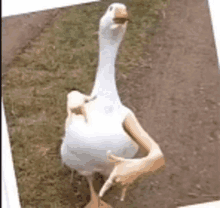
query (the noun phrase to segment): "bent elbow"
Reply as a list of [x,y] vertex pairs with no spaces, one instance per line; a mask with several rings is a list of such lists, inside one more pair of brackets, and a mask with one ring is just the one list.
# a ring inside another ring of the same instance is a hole
[[158,145],[156,160],[157,167],[158,169],[165,168],[165,166],[166,162],[165,157],[159,146]]

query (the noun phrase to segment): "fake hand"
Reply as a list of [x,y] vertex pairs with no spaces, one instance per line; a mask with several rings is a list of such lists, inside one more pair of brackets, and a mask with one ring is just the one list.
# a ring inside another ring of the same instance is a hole
[[108,158],[111,162],[115,163],[115,166],[112,172],[107,180],[101,189],[99,193],[99,197],[102,197],[107,190],[112,186],[114,182],[118,182],[122,184],[124,187],[122,191],[121,201],[123,201],[125,196],[126,191],[129,185],[137,179],[140,175],[152,173],[158,170],[165,165],[165,160],[163,155],[159,148],[155,148],[147,157],[139,159],[126,159],[113,155],[109,152],[108,153]]
[[108,158],[111,162],[115,163],[115,166],[109,177],[101,189],[99,193],[99,197],[102,197],[104,194],[113,184],[115,182],[121,183],[124,187],[122,191],[121,201],[123,201],[125,196],[125,193],[129,185],[139,177],[143,173],[145,165],[143,165],[143,161],[140,159],[126,159],[113,155],[109,152],[108,154]]

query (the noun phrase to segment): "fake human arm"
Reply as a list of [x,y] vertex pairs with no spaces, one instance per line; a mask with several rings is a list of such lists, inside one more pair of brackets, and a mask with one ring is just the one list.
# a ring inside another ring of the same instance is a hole
[[65,126],[65,128],[66,130],[71,123],[74,116],[75,115],[83,115],[87,124],[88,120],[87,115],[85,108],[85,104],[97,98],[96,97],[96,96],[93,97],[85,95],[77,91],[71,91],[67,96],[67,111],[68,117],[67,115]]
[[154,161],[153,167],[149,167],[149,165],[147,162],[146,165],[147,167],[145,168],[149,171],[154,171],[161,167],[165,165],[164,155],[163,154],[159,146],[150,136],[142,127],[138,121],[136,117],[133,113],[129,113],[125,119],[123,125],[123,126],[125,130],[135,141],[135,142],[139,144],[139,146],[146,150],[148,153],[149,154],[145,157],[141,159],[144,162],[142,163],[149,161],[149,160]]
[[109,160],[116,164],[107,181],[103,186],[100,191],[99,195],[101,198],[104,194],[110,187],[114,182],[119,182],[124,186],[122,194],[121,200],[124,200],[126,190],[129,185],[130,184],[141,175],[149,174],[154,172],[160,168],[165,165],[165,160],[162,152],[159,146],[148,134],[141,126],[133,113],[129,113],[124,121],[123,126],[126,132],[142,147],[149,153],[146,157],[133,159],[126,159],[109,154],[108,155]]

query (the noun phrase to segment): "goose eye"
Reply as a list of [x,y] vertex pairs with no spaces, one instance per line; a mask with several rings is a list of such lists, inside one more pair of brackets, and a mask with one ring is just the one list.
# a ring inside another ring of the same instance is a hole
[[111,12],[113,9],[112,5],[109,9]]

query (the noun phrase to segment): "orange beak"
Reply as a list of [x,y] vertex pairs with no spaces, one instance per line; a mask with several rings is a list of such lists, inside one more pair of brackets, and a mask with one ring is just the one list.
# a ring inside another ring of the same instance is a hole
[[128,14],[126,9],[125,8],[121,9],[123,8],[117,8],[115,12],[115,18],[119,18],[122,19],[120,18],[127,19],[128,19]]
[[116,9],[115,14],[115,18],[113,19],[116,24],[123,24],[127,21],[131,21],[128,19],[128,14],[127,10],[123,8],[122,10],[122,8],[118,9],[120,8]]

